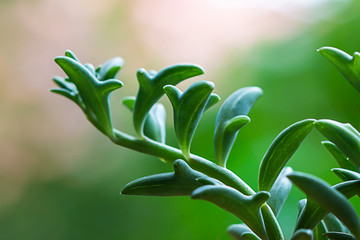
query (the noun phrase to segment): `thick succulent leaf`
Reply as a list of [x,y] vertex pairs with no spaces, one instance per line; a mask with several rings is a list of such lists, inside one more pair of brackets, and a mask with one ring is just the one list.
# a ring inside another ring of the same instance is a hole
[[65,56],[71,58],[76,61],[81,62],[79,60],[74,53],[70,50],[66,50],[65,52]]
[[328,239],[324,236],[325,235],[323,234],[327,232],[327,229],[325,224],[322,220],[315,228],[313,231],[313,240],[326,240]]
[[109,106],[109,94],[114,90],[122,87],[122,82],[118,80],[113,79],[105,81],[100,81],[85,67],[77,61],[69,57],[56,57],[55,61],[64,71],[68,76],[71,81],[75,84],[81,98],[86,106],[88,113],[88,118],[95,125],[105,134],[109,136],[113,136],[113,131],[111,118]]
[[[330,212],[321,207],[314,201],[310,199],[307,202],[304,198],[302,201],[301,199],[302,205],[306,203],[298,218],[295,229],[302,229],[300,228],[312,229]],[[360,182],[358,179],[353,181],[349,181],[340,183],[333,186],[332,188],[338,191],[343,194],[346,198],[350,198],[355,195],[360,193]]]
[[157,73],[153,71],[148,72],[144,69],[139,69],[137,73],[137,77],[139,82],[139,91],[138,91],[134,107],[133,121],[135,129],[139,136],[143,137],[144,135],[143,130],[146,116],[149,111],[156,102],[163,96],[164,92],[163,87],[166,85],[175,85],[186,79],[203,74],[204,70],[200,67],[196,65],[184,64],[182,65],[174,65],[166,68]]
[[116,78],[118,73],[124,65],[124,63],[123,59],[119,57],[114,57],[116,58],[113,58],[104,63],[98,71],[98,76],[97,74],[98,79],[102,81],[105,80],[110,79],[114,79]]
[[271,208],[275,215],[275,216],[279,216],[278,215],[289,194],[291,190],[292,184],[290,180],[286,177],[289,174],[293,171],[291,167],[284,167],[279,176],[272,187],[270,191],[270,197],[267,203]]
[[220,96],[216,95],[218,94],[212,93],[211,94],[207,103],[205,107],[205,111],[207,110],[213,106],[220,101]]
[[[238,90],[229,96],[225,101],[218,112],[215,124],[214,141],[215,151],[217,159],[219,165],[225,167],[227,159],[235,139],[240,128],[246,124],[249,120],[246,116],[255,102],[262,94],[262,90],[257,87],[247,87]],[[232,124],[232,126],[229,130],[229,124]]]
[[95,67],[90,63],[85,63],[84,66],[86,68],[95,76],[96,76]]
[[284,239],[283,233],[279,223],[276,219],[276,217],[271,209],[267,204],[263,204],[261,207],[261,211],[263,218],[268,237],[270,239]]
[[346,233],[350,233],[348,229],[344,225],[334,214],[331,213],[324,217],[323,221],[325,224],[328,231],[342,232]]
[[333,240],[355,240],[357,239],[353,236],[349,234],[340,232],[329,232],[325,233],[325,235],[328,239]]
[[196,129],[203,114],[211,93],[215,86],[212,82],[206,81],[200,81],[193,83],[183,94],[179,89],[174,86],[170,85],[165,85],[164,90],[171,102],[174,110],[174,126],[177,139],[179,146],[187,160],[190,156],[190,148],[192,139],[194,135]]
[[291,125],[282,131],[274,140],[265,154],[262,160],[260,165],[259,176],[259,190],[269,191],[283,168],[298,148],[307,135],[309,134],[313,127],[315,120],[311,119],[307,119],[295,123]]
[[336,145],[329,141],[322,141],[321,143],[324,145],[333,156],[340,166],[340,167],[351,170],[356,171],[358,171],[357,170],[353,163],[349,161],[349,160],[347,157]]
[[222,184],[214,179],[209,180],[206,184],[205,181],[198,181],[199,178],[205,179],[209,179],[211,178],[201,173],[190,168],[187,163],[183,160],[178,159],[174,163],[174,173],[165,173],[153,175],[141,178],[133,181],[129,183],[122,189],[121,194],[130,195],[157,196],[188,196],[197,188],[209,183],[213,184],[217,182],[220,184]]
[[360,54],[359,52],[355,52],[352,56],[343,51],[340,50],[336,48],[330,47],[323,47],[317,50],[320,53],[327,58],[330,62],[334,64],[335,66],[343,75],[353,86],[358,91],[360,91]]
[[232,238],[236,240],[260,240],[260,238],[255,235],[251,230],[251,229],[244,224],[233,224],[228,227],[227,231]]
[[360,173],[346,169],[339,168],[335,168],[331,170],[340,178],[345,181],[354,180],[360,180]]
[[262,191],[250,196],[246,196],[233,188],[226,186],[211,185],[207,185],[199,188],[194,191],[191,196],[194,199],[200,199],[208,201],[213,203],[236,216],[241,220],[258,236],[262,239],[267,239],[267,237],[263,220],[260,210],[261,205],[269,198],[269,193]]
[[313,238],[313,232],[311,230],[307,229],[300,229],[296,231],[293,235],[290,240],[312,240]]
[[358,131],[348,123],[344,124],[336,121],[324,119],[325,120],[320,120],[316,121],[315,125],[322,135],[323,135],[336,145],[350,160],[359,170],[360,164],[360,136]]
[[298,203],[298,215],[297,217],[298,219],[304,209],[307,203],[307,199],[301,199]]
[[341,220],[356,237],[360,237],[360,221],[358,216],[355,210],[351,204],[347,201],[346,197],[339,192],[334,189],[324,181],[311,175],[297,172],[294,172],[290,174],[289,173],[288,178],[303,191],[306,193],[307,197],[313,200],[319,204],[323,208],[328,211],[333,213],[337,218]]
[[[166,111],[164,107],[161,103],[156,103],[151,109],[146,117],[144,128],[144,132],[145,136],[150,138],[151,139],[161,143],[165,143],[166,137]],[[131,96],[129,96],[122,99],[122,104],[123,104],[132,112],[134,108],[135,101],[135,97]]]

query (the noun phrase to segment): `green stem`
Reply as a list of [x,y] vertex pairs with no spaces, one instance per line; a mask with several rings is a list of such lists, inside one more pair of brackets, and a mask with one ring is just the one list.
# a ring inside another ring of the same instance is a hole
[[[114,129],[114,135],[111,139],[115,144],[140,152],[164,159],[166,162],[171,163],[178,159],[182,159],[186,160],[181,150],[149,139],[139,139]],[[246,195],[251,195],[255,194],[255,191],[233,172],[197,155],[191,154],[188,163],[190,167],[207,175],[210,177],[216,178],[225,184],[236,189]],[[266,217],[266,221],[270,221],[266,226],[269,234],[270,232],[269,239],[276,240],[282,240],[283,238],[282,233],[276,218],[272,213],[270,207],[265,207],[261,210]]]

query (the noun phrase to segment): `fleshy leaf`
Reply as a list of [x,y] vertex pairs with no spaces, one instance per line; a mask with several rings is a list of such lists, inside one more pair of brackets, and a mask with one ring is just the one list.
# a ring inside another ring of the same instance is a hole
[[334,64],[335,66],[349,82],[358,91],[360,91],[360,54],[359,52],[355,52],[352,56],[343,51],[340,50],[336,48],[330,47],[323,47],[317,50],[320,53],[327,58],[330,62]]
[[255,235],[251,230],[251,229],[244,224],[233,224],[228,227],[227,231],[232,238],[236,240],[260,240],[260,238]]
[[109,79],[114,79],[116,78],[118,73],[124,65],[124,63],[123,59],[119,57],[114,57],[116,58],[113,58],[104,63],[98,71],[98,75],[97,76],[100,81],[106,80]]
[[267,237],[263,220],[260,210],[261,205],[269,198],[269,193],[262,191],[250,196],[246,196],[233,188],[226,186],[222,186],[209,185],[198,188],[194,191],[191,196],[194,199],[200,199],[208,201],[213,203],[236,216],[241,220],[258,236],[262,239],[267,239]]
[[257,87],[247,87],[238,90],[229,96],[222,105],[218,113],[215,124],[214,140],[215,152],[217,160],[219,165],[225,167],[227,159],[236,137],[239,129],[249,122],[250,119],[246,116],[249,112],[252,106],[255,102],[262,94],[262,90]]
[[204,70],[200,67],[196,65],[187,64],[179,65],[174,65],[166,68],[157,73],[153,71],[148,72],[144,69],[139,69],[137,73],[137,77],[139,82],[139,90],[137,94],[135,104],[134,106],[133,121],[135,129],[138,135],[142,137],[144,136],[143,130],[146,116],[149,111],[156,102],[163,96],[164,92],[163,87],[166,85],[175,85],[186,79],[203,74]]
[[179,145],[185,157],[189,160],[190,154],[190,148],[192,139],[199,122],[202,116],[211,93],[214,88],[214,83],[207,81],[199,81],[192,84],[183,94],[179,89],[175,87],[167,84],[164,88],[165,93],[167,94],[172,104],[174,112],[174,126],[177,139]]
[[328,231],[342,232],[346,233],[350,233],[348,229],[344,226],[342,222],[340,222],[336,216],[331,213],[327,215],[323,220],[325,224]]
[[[165,143],[166,135],[166,112],[164,106],[160,103],[156,103],[151,109],[146,117],[144,129],[144,132],[145,136],[150,138],[151,139],[161,143]],[[132,112],[134,108],[135,101],[135,97],[129,96],[122,99],[122,103]]]
[[360,136],[358,131],[348,123],[346,124],[331,120],[324,119],[316,121],[315,125],[317,129],[323,135],[336,145],[349,159],[359,170],[360,164]]
[[328,239],[333,240],[355,240],[357,239],[353,236],[349,234],[340,232],[329,232],[325,233],[325,235]]
[[307,135],[309,134],[313,127],[315,120],[311,119],[307,119],[295,123],[291,125],[285,129],[277,136],[268,149],[263,158],[260,165],[259,176],[259,190],[269,191],[283,168],[298,148]]
[[360,180],[360,173],[346,169],[339,168],[335,168],[331,170],[340,178],[345,181],[354,180]]
[[86,106],[86,113],[89,120],[107,136],[112,137],[113,133],[112,123],[111,118],[109,106],[109,95],[112,91],[122,87],[122,82],[118,80],[112,79],[105,81],[100,81],[83,65],[79,62],[69,57],[56,57],[55,61],[64,71],[69,77],[70,81],[74,83],[81,98]]
[[351,170],[356,171],[358,171],[357,170],[353,163],[349,161],[349,160],[347,157],[336,145],[329,141],[323,141],[321,142],[333,156],[340,166],[340,167]]
[[212,107],[213,106],[220,101],[220,97],[216,94],[215,93],[211,93],[211,94],[207,103],[205,107],[205,111]]
[[342,221],[355,236],[359,238],[360,236],[360,221],[358,216],[355,210],[351,204],[347,201],[346,197],[339,192],[332,188],[327,183],[322,180],[311,175],[297,172],[294,172],[290,174],[289,173],[288,178],[304,192],[306,193],[307,197],[313,200],[326,210],[333,213],[338,219]]
[[313,232],[311,230],[307,229],[300,229],[296,231],[293,235],[290,240],[312,240],[313,236]]
[[[319,206],[316,202],[311,199],[307,201],[304,199],[301,201],[305,201],[305,206],[301,212],[298,218],[295,229],[302,229],[300,228],[312,229],[330,212]],[[332,188],[338,191],[343,194],[346,198],[350,198],[355,195],[360,193],[360,180],[355,180],[353,181],[349,181],[340,183],[333,186]]]
[[69,57],[76,61],[81,62],[79,60],[74,53],[70,50],[66,50],[65,52],[65,56],[68,57]]
[[322,221],[320,221],[320,222],[315,228],[313,231],[313,240],[326,240],[328,239],[324,236],[325,235],[323,234],[327,232],[327,229],[325,223]]
[[[187,163],[183,160],[178,159],[174,163],[174,173],[165,173],[153,175],[141,178],[133,181],[129,183],[122,189],[121,194],[130,195],[157,196],[189,196],[195,189],[204,185],[204,181],[202,182],[196,179],[203,178],[209,178],[209,177],[201,173],[190,168]],[[210,182],[214,183],[215,179]]]
[[291,190],[292,184],[291,182],[286,176],[292,172],[293,172],[291,167],[284,167],[279,176],[272,187],[270,191],[270,197],[267,203],[271,208],[275,215],[275,216],[279,216],[278,215],[289,194]]

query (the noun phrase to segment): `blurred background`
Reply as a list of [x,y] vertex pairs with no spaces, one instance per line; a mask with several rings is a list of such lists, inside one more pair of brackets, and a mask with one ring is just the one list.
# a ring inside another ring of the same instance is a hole
[[[116,127],[132,134],[131,115],[119,102],[122,97],[137,94],[136,70],[141,67],[158,70],[172,64],[184,62],[198,63],[208,72],[179,86],[184,89],[195,80],[210,80],[216,83],[215,91],[224,99],[238,88],[254,85],[261,87],[265,92],[249,114],[252,120],[239,134],[228,162],[228,167],[244,179],[256,190],[258,167],[264,152],[279,132],[292,123],[307,118],[328,118],[351,123],[359,129],[360,96],[324,57],[316,52],[317,47],[334,46],[350,53],[360,50],[360,1],[341,0],[251,0],[101,0],[0,0],[0,6],[0,194],[0,239],[122,239],[126,240],[151,239],[230,239],[226,232],[227,225],[239,222],[236,218],[207,202],[191,200],[187,197],[166,198],[152,197],[122,196],[118,194],[125,184],[137,178],[156,173],[172,171],[172,167],[152,157],[115,146],[88,123],[77,106],[63,97],[48,93],[55,86],[51,81],[52,75],[64,75],[53,61],[54,57],[63,54],[66,49],[71,49],[83,61],[97,65],[114,56],[124,57],[126,64],[119,77],[126,85],[112,96],[112,108]],[[329,169],[337,166],[335,161],[320,143],[323,138],[314,130],[288,164],[296,170],[308,172],[324,179],[333,185],[339,181]],[[207,112],[196,133],[192,151],[213,160],[212,133],[219,104]],[[294,187],[279,218],[287,236],[292,232],[297,213],[297,201],[305,196]],[[161,99],[168,109],[168,144],[176,146],[172,124],[172,110],[167,99]],[[360,200],[351,201],[360,213]]]

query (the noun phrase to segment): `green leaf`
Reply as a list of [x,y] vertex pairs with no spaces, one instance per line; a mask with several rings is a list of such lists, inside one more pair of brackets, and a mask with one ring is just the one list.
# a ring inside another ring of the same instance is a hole
[[[199,178],[204,179],[209,179],[211,178],[201,173],[190,168],[187,163],[183,160],[178,159],[174,163],[174,173],[165,173],[153,175],[137,179],[129,183],[122,189],[121,194],[130,195],[157,196],[189,196],[195,189],[204,185],[204,181],[198,181]],[[210,182],[213,183],[222,184],[214,179],[210,179],[207,184]]]
[[219,165],[225,167],[227,159],[236,137],[238,132],[240,128],[247,124],[250,120],[246,115],[248,114],[252,106],[255,102],[262,94],[262,90],[257,87],[247,87],[238,90],[229,96],[225,101],[221,107],[218,113],[215,124],[214,140],[215,152],[217,160]]
[[[297,220],[295,229],[302,229],[300,228],[312,229],[330,212],[321,207],[314,201],[310,198],[307,202],[304,198],[303,200],[301,200],[302,204],[306,203]],[[350,198],[355,195],[360,193],[360,180],[355,180],[353,181],[349,181],[340,183],[333,186],[332,188],[338,191],[343,194],[346,198]]]
[[285,167],[281,172],[279,176],[272,187],[270,191],[270,197],[267,203],[271,208],[275,215],[277,217],[281,209],[287,198],[287,197],[291,190],[292,184],[290,180],[286,177],[289,174],[293,171],[291,167]]
[[288,178],[304,192],[306,193],[307,197],[313,200],[326,210],[333,213],[339,220],[341,220],[356,237],[360,237],[360,221],[358,216],[355,210],[351,204],[347,201],[346,197],[339,192],[332,188],[327,183],[322,180],[311,175],[297,172],[294,172],[290,174],[289,173]]
[[325,235],[323,234],[327,232],[327,229],[325,223],[322,221],[320,221],[320,222],[315,228],[313,231],[313,240],[326,240],[328,239],[324,236]]
[[313,232],[311,230],[307,229],[300,229],[296,231],[293,235],[290,240],[312,240],[313,238]]
[[333,240],[355,240],[357,239],[353,236],[349,234],[340,232],[329,232],[325,233],[325,235],[328,239]]
[[357,171],[357,170],[353,163],[349,161],[349,160],[346,156],[336,145],[329,141],[322,141],[321,143],[324,145],[333,156],[341,167],[347,169],[355,171]]
[[359,132],[348,123],[347,124],[336,122],[338,121],[329,120],[323,119],[325,120],[320,120],[316,121],[315,125],[317,129],[323,135],[336,145],[350,160],[359,170],[360,164],[360,136]]
[[331,213],[327,215],[323,220],[325,224],[328,231],[342,232],[346,233],[350,233],[348,229],[340,222],[336,216]]
[[232,238],[236,240],[262,240],[256,236],[251,230],[251,229],[244,224],[233,224],[228,227],[227,231]]
[[338,168],[333,168],[335,169],[331,169],[338,177],[345,181],[354,180],[360,180],[360,173],[346,169]]
[[174,65],[166,68],[157,73],[153,71],[148,72],[144,69],[139,69],[137,73],[137,77],[139,82],[139,90],[137,94],[135,103],[134,108],[133,120],[134,126],[136,131],[139,136],[144,137],[143,130],[146,116],[149,111],[156,102],[163,96],[164,92],[163,87],[166,85],[175,85],[186,79],[203,74],[204,70],[200,67],[196,65],[185,64],[181,65]]
[[250,196],[246,196],[233,188],[226,186],[212,185],[208,185],[199,188],[194,191],[191,196],[194,199],[200,199],[208,201],[213,203],[236,216],[241,220],[258,236],[262,239],[267,239],[267,237],[263,220],[260,210],[261,205],[270,197],[269,193],[262,191]]
[[315,120],[311,119],[307,119],[295,123],[291,125],[282,131],[274,140],[265,154],[262,160],[260,165],[259,176],[259,190],[269,191],[283,168],[298,148],[307,135],[309,134],[313,127]]
[[336,48],[330,47],[323,47],[317,50],[320,53],[327,58],[330,62],[334,64],[334,65],[357,91],[360,91],[360,54],[359,52],[355,52],[352,56],[343,51],[340,50]]
[[124,65],[124,63],[123,59],[119,57],[116,57],[111,59],[106,62],[99,68],[97,78],[101,81],[109,79],[114,79],[116,78],[118,73]]
[[65,56],[71,58],[76,61],[81,62],[79,60],[74,53],[70,50],[66,50],[65,52]]
[[164,90],[171,102],[174,110],[174,126],[177,139],[179,146],[187,160],[190,158],[190,148],[192,139],[194,135],[196,129],[202,116],[209,99],[211,93],[215,86],[212,82],[206,81],[199,81],[192,84],[183,94],[179,89],[175,87],[170,85],[165,85]]
[[109,104],[109,96],[112,91],[122,87],[122,82],[118,80],[113,79],[104,81],[100,81],[83,65],[77,61],[72,58],[68,57],[56,57],[55,61],[64,71],[69,77],[70,81],[74,83],[81,98],[86,106],[86,113],[89,120],[105,134],[110,137],[114,136],[113,135],[113,131],[110,111]]
[[[164,144],[166,139],[166,112],[164,106],[160,103],[156,103],[150,110],[147,116],[146,117],[144,129],[144,133],[146,137],[148,137],[153,140]],[[122,99],[122,103],[132,112],[134,108],[135,101],[135,97],[131,96],[129,96]]]

